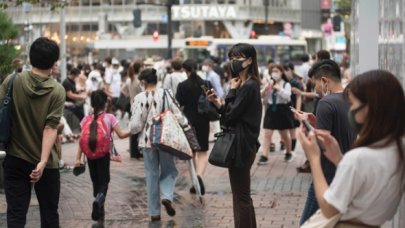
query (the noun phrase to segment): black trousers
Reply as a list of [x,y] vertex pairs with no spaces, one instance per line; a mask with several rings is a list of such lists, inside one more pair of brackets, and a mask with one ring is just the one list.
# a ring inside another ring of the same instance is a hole
[[[4,171],[4,182],[7,205],[7,226],[10,228],[21,228],[25,227],[26,221],[26,216],[30,203],[32,186],[29,175],[37,166],[22,159],[8,155],[5,158],[3,165]],[[42,176],[39,181],[35,183],[34,187],[39,204],[41,225],[42,228],[59,228],[59,222],[58,208],[60,189],[60,174],[58,169],[44,169]]]
[[92,181],[93,187],[93,196],[96,197],[98,193],[103,193],[105,197],[106,196],[110,179],[110,154],[108,153],[105,157],[97,159],[92,160],[88,160],[88,164],[90,175]]
[[138,145],[138,135],[140,134],[131,134],[130,137],[130,143],[129,147],[130,151],[130,157],[133,158],[139,158],[141,155]]
[[75,105],[76,106],[65,106],[65,110],[66,109],[72,112],[79,120],[80,122],[84,117],[84,110],[83,106],[79,106]]
[[255,159],[256,155],[255,153],[252,153],[246,162],[246,166],[242,168],[238,168],[232,167],[228,169],[230,181],[233,197],[233,204],[234,220],[235,228],[257,228],[255,214],[253,202],[251,196],[251,191],[250,184],[251,186],[250,171],[251,167]]

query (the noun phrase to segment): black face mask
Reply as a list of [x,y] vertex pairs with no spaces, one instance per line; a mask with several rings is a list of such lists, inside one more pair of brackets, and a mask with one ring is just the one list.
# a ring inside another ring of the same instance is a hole
[[348,114],[348,118],[349,124],[351,128],[356,130],[356,134],[358,134],[361,130],[363,126],[364,125],[359,123],[355,121],[355,116],[363,107],[364,109],[365,105],[362,105],[357,108],[352,110],[349,110]]
[[242,63],[246,61],[247,60],[232,60],[231,62],[230,69],[231,67],[232,76],[233,78],[238,77],[240,72],[242,72],[245,68],[246,70],[247,66],[245,67],[241,66],[244,64]]

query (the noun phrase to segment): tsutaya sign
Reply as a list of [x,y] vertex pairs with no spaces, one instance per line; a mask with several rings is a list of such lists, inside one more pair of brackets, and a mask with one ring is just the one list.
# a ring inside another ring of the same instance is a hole
[[185,20],[195,19],[199,20],[203,19],[212,20],[235,19],[237,16],[235,6],[223,5],[224,6],[212,5],[184,5],[182,6],[172,6],[172,12],[173,20]]

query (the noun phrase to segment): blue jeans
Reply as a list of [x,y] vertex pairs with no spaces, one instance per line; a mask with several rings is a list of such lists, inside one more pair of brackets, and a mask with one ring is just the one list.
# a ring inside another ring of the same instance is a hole
[[[310,186],[308,191],[307,198],[305,205],[304,210],[301,216],[300,222],[300,226],[304,224],[311,216],[315,214],[315,213],[319,208],[319,206],[316,198],[314,186],[313,181]],[[333,176],[325,176],[326,179],[329,185],[332,182],[333,178]]]
[[167,199],[173,202],[173,198],[176,180],[178,173],[175,162],[175,158],[171,155],[156,148],[143,148],[143,154],[145,170],[147,189],[147,199],[149,215],[151,216],[160,215],[161,206],[160,199]]

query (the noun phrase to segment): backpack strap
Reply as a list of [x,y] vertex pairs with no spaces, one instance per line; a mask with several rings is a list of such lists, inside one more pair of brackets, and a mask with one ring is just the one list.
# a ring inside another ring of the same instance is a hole
[[14,81],[17,75],[17,73],[15,73],[10,77],[13,77],[9,80],[8,85],[6,95],[3,102],[4,105],[7,105],[12,102],[12,94]]

